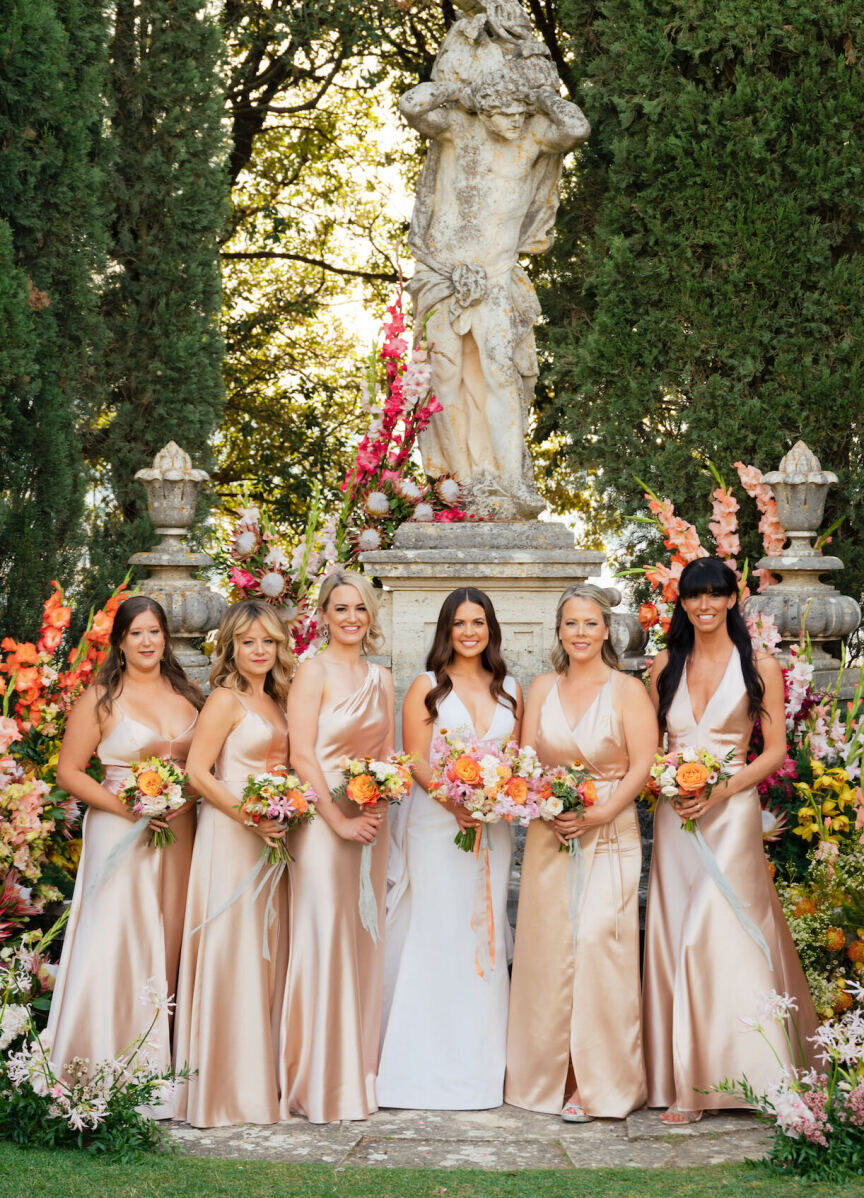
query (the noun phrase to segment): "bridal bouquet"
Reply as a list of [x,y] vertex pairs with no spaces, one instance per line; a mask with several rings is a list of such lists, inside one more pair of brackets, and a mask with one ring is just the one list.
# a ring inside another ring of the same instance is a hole
[[[596,786],[590,772],[578,761],[569,766],[557,767],[545,774],[544,780],[549,793],[539,801],[539,815],[542,820],[551,821],[563,813],[574,812],[581,817],[587,809],[597,802]],[[579,847],[577,838],[572,838],[567,845],[561,845],[559,851],[575,854]]]
[[[182,808],[188,800],[185,791],[189,779],[176,762],[168,758],[151,757],[139,762],[131,762],[129,775],[125,778],[117,792],[117,796],[127,809],[149,823],[155,818],[163,817]],[[158,849],[171,844],[177,839],[169,827],[150,827],[151,844]]]
[[[311,820],[315,814],[313,805],[317,797],[308,784],[302,782],[293,774],[278,770],[250,776],[245,786],[242,798],[235,808],[244,815],[244,823],[252,828],[262,820],[276,820],[288,831]],[[265,846],[263,855],[270,865],[288,864],[292,859],[283,839],[273,846]]]
[[[330,792],[334,800],[346,799],[362,808],[379,802],[400,803],[410,791],[412,783],[410,767],[414,757],[406,754],[392,753],[382,760],[366,757],[353,759],[345,757],[339,763],[345,781]],[[360,870],[359,911],[361,924],[369,932],[374,944],[380,940],[377,904],[371,878],[372,844],[364,844],[361,851]]]
[[[675,801],[701,795],[707,799],[716,785],[732,775],[728,768],[735,754],[734,748],[721,760],[704,748],[684,746],[665,755],[658,754],[652,767],[648,794],[662,798],[674,805]],[[741,900],[722,871],[711,848],[706,841],[697,820],[683,819],[681,827],[691,835],[697,853],[704,867],[731,907],[737,919],[766,957],[769,965],[773,969],[770,950],[761,930],[744,909],[748,904]]]
[[[442,732],[432,743],[432,760],[436,763],[428,793],[439,801],[464,807],[473,819],[485,826],[503,820],[525,826],[539,814],[539,801],[542,794],[542,769],[532,748],[518,746],[513,742],[502,745],[495,741],[459,737]],[[465,852],[477,851],[476,828],[457,833],[455,844]]]
[[[658,754],[651,770],[652,789],[661,797],[673,803],[678,799],[689,799],[701,793],[707,801],[713,789],[721,781],[731,776],[726,768],[734,755],[733,749],[721,760],[705,749],[686,746],[663,755]],[[694,832],[696,828],[695,821],[688,819],[681,825],[689,832]]]

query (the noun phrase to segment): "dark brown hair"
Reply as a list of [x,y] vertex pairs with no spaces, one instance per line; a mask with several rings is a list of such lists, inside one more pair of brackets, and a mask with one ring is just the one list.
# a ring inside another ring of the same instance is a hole
[[469,586],[450,593],[445,599],[440,610],[432,646],[426,660],[426,669],[434,673],[436,682],[424,699],[430,722],[436,718],[440,704],[454,688],[446,668],[453,660],[452,630],[457,610],[461,604],[468,602],[481,606],[485,614],[490,638],[481,656],[482,666],[492,674],[489,690],[496,702],[503,700],[509,704],[515,717],[517,709],[516,699],[505,690],[503,684],[508,672],[506,664],[501,654],[501,630],[490,599],[483,591]]
[[188,678],[175,656],[171,647],[166,614],[160,603],[145,595],[137,595],[126,599],[117,607],[110,636],[110,649],[95,678],[98,693],[97,714],[110,716],[113,702],[122,692],[126,664],[121,657],[121,644],[135,618],[148,611],[156,617],[165,640],[164,650],[160,663],[161,675],[168,680],[174,691],[183,696],[199,711],[203,705],[204,697],[198,686]]

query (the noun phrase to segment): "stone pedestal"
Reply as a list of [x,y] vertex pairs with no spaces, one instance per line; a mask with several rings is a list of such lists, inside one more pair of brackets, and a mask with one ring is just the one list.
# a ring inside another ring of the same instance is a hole
[[447,594],[461,586],[474,586],[489,594],[501,625],[504,657],[524,689],[537,674],[550,669],[549,656],[555,641],[555,611],[560,594],[568,585],[598,575],[604,560],[603,553],[574,549],[572,532],[560,522],[527,521],[449,524],[407,522],[397,531],[393,548],[361,555],[364,572],[378,578],[386,589],[381,611],[387,642],[380,658],[393,669],[398,705],[414,677],[425,669],[425,658],[432,640],[440,606]]

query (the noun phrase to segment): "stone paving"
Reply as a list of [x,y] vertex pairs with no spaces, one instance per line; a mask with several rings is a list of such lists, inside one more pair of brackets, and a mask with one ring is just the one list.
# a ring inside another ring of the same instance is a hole
[[569,1126],[555,1116],[535,1114],[506,1105],[490,1111],[460,1112],[382,1110],[365,1122],[342,1122],[317,1127],[300,1118],[269,1126],[249,1126],[200,1130],[181,1123],[170,1124],[169,1134],[187,1152],[200,1156],[353,1166],[432,1168],[476,1168],[493,1170],[622,1167],[644,1168],[681,1167],[741,1161],[767,1155],[771,1133],[750,1114],[735,1111],[705,1116],[700,1123],[674,1128],[660,1124],[656,1111],[639,1110],[624,1121],[602,1120]]

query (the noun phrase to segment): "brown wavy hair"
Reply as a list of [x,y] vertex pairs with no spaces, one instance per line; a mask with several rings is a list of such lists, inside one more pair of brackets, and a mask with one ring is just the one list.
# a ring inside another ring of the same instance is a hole
[[285,708],[295,663],[286,628],[272,606],[258,599],[246,599],[233,604],[225,614],[218,629],[210,677],[211,688],[223,687],[244,692],[248,689],[248,683],[236,665],[235,654],[236,643],[255,620],[259,620],[277,644],[276,662],[266,675],[264,690],[281,708]]
[[481,664],[492,676],[489,689],[496,702],[503,700],[509,704],[515,717],[517,709],[517,700],[504,689],[504,681],[508,672],[501,650],[501,630],[491,601],[484,591],[469,586],[451,592],[445,599],[440,610],[432,645],[426,660],[426,668],[435,674],[435,684],[425,697],[424,702],[429,714],[427,723],[435,720],[440,705],[454,687],[447,670],[455,655],[452,642],[452,630],[457,609],[466,601],[483,607],[490,638],[481,656]]
[[137,595],[125,599],[116,610],[109,641],[109,651],[94,680],[98,695],[97,715],[107,717],[111,713],[113,702],[122,693],[125,670],[125,663],[121,657],[121,643],[125,638],[134,619],[145,612],[149,612],[156,617],[164,638],[164,649],[160,664],[161,675],[168,680],[173,690],[184,697],[199,711],[204,704],[204,696],[199,687],[187,677],[172,649],[166,614],[163,608],[158,602],[146,595]]
[[612,612],[608,594],[605,589],[588,583],[576,583],[566,589],[559,600],[556,612],[556,642],[551,655],[551,663],[558,674],[566,673],[570,660],[560,637],[560,629],[565,605],[572,599],[583,599],[593,601],[601,610],[602,616],[608,635],[601,648],[601,658],[607,665],[616,670],[620,668],[619,658],[612,642]]

